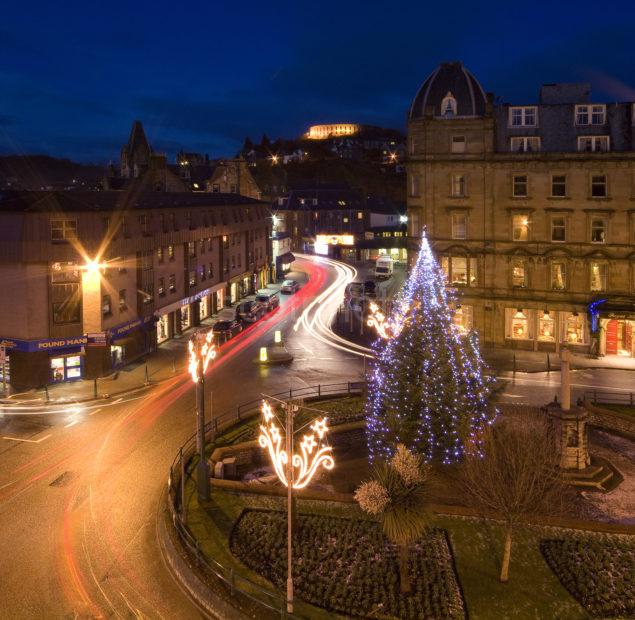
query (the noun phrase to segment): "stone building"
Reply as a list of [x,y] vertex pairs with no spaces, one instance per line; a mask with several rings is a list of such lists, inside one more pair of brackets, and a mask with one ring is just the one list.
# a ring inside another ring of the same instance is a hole
[[590,354],[634,356],[635,315],[635,103],[592,103],[589,84],[549,84],[542,87],[538,101],[521,105],[495,104],[493,96],[486,94],[477,79],[459,62],[441,64],[423,83],[412,104],[408,119],[408,208],[410,248],[415,251],[424,226],[452,286],[461,289],[460,307],[456,310],[456,322],[467,329],[475,328],[485,344],[530,350],[557,351],[561,345]]
[[207,191],[215,193],[235,193],[255,199],[260,200],[262,196],[262,192],[256,181],[250,171],[247,162],[241,157],[235,159],[231,159],[219,162],[207,184]]
[[0,197],[0,278],[9,293],[0,297],[0,345],[8,350],[11,385],[18,388],[39,386],[53,382],[101,376],[155,349],[157,345],[197,325],[207,317],[267,284],[270,270],[270,221],[268,204],[234,194],[177,193],[113,191],[93,192],[70,191],[66,192],[4,192]]

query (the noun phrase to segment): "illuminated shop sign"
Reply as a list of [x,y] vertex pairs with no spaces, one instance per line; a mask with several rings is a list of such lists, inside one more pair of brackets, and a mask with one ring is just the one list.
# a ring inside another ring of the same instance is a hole
[[328,247],[331,245],[353,246],[355,242],[354,235],[345,234],[341,235],[334,235],[318,234],[315,239],[314,248],[316,254],[327,255],[328,253]]

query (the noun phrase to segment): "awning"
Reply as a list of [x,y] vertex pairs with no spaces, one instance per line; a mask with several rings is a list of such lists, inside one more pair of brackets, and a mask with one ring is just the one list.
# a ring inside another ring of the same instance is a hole
[[278,263],[282,263],[289,264],[295,261],[295,257],[292,252],[288,252],[286,253],[281,255],[276,258],[276,262]]

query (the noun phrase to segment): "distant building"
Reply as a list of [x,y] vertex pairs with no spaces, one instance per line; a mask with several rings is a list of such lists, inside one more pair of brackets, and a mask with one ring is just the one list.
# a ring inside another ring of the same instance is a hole
[[105,190],[121,190],[134,188],[138,191],[184,192],[190,189],[188,179],[182,179],[180,175],[174,172],[168,164],[166,155],[153,152],[147,139],[141,122],[137,120],[133,124],[128,141],[121,149],[119,175],[112,165],[110,166],[104,179],[103,184]]
[[258,200],[262,197],[262,192],[256,181],[250,171],[247,162],[241,157],[234,159],[225,160],[218,163],[211,177],[207,183],[207,191],[214,193],[226,193],[237,194]]
[[389,254],[396,260],[405,262],[407,258],[407,243],[406,210],[405,206],[378,200],[343,186],[316,186],[292,188],[286,196],[278,198],[273,204],[274,217],[284,221],[283,229],[291,236],[291,249],[304,252],[312,252],[355,261],[372,260],[383,254]]
[[410,108],[408,124],[408,212],[411,258],[415,256],[423,226],[452,286],[462,290],[461,301],[455,321],[465,329],[477,329],[483,342],[491,345],[548,352],[566,346],[576,351],[602,355],[635,356],[635,208],[635,103],[592,103],[589,84],[548,84],[542,87],[538,101],[519,104],[494,104],[493,95],[487,95],[478,81],[460,62],[440,64],[422,84]]
[[363,126],[363,125],[351,123],[339,123],[335,124],[330,124],[314,125],[309,128],[305,135],[306,139],[317,140],[321,140],[334,137],[349,136],[359,133]]

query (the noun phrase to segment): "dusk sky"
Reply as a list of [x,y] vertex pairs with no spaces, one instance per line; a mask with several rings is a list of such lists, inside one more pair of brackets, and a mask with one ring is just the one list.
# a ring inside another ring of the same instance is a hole
[[265,131],[271,138],[299,136],[310,124],[331,121],[361,122],[404,129],[406,111],[420,84],[441,60],[462,60],[485,87],[506,102],[535,102],[541,83],[560,81],[591,81],[594,99],[613,101],[635,100],[635,50],[633,46],[634,3],[630,2],[384,2],[303,2],[157,2],[58,2],[4,3],[0,25],[0,153],[44,153],[83,161],[104,162],[116,158],[134,119],[142,120],[153,148],[172,157],[179,148],[207,153],[214,157],[235,154],[246,135],[259,139]]

